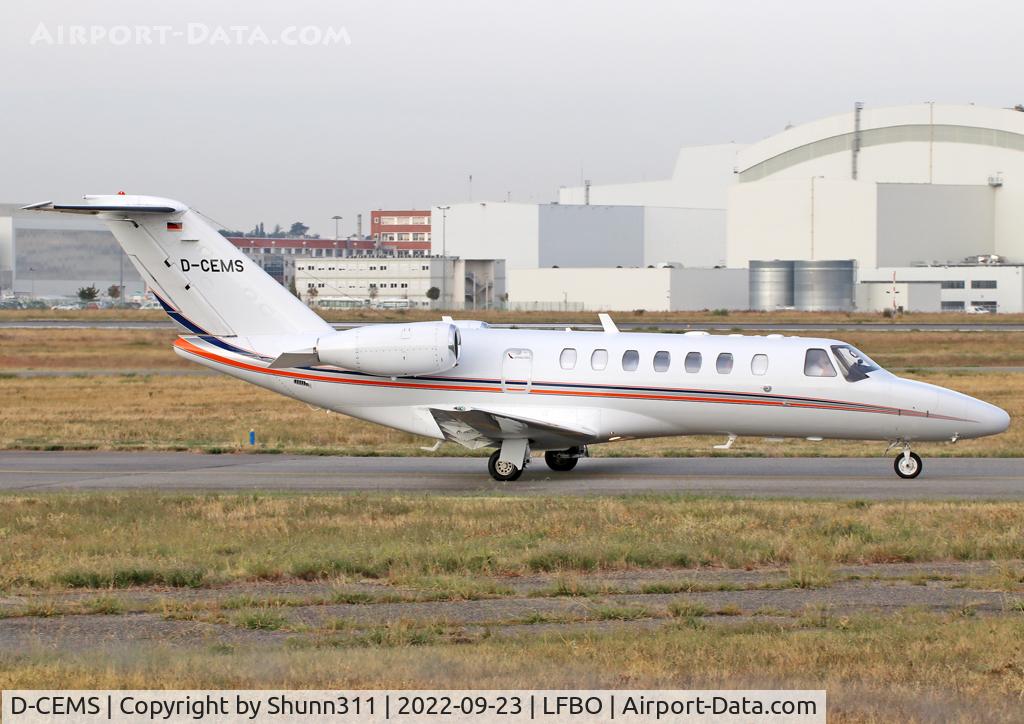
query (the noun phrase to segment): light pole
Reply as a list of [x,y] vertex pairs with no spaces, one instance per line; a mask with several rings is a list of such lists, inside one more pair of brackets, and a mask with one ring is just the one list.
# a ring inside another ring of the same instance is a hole
[[447,309],[447,277],[446,231],[446,214],[450,208],[449,204],[444,206],[439,206],[438,209],[442,211],[442,293],[441,297],[442,303],[442,309]]

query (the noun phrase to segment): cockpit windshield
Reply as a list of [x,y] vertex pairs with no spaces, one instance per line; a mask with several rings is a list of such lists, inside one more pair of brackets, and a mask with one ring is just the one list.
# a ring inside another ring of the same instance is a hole
[[831,348],[840,366],[845,377],[848,381],[855,382],[867,378],[869,373],[881,369],[881,367],[858,349],[849,345],[832,345]]

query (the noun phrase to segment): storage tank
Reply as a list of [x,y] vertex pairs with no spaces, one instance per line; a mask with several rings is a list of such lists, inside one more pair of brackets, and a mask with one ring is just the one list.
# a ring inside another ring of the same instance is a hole
[[797,309],[803,311],[848,311],[854,309],[856,266],[856,260],[823,260],[819,261],[794,261],[794,304]]
[[794,306],[794,260],[777,260],[765,261],[751,260],[749,264],[749,309],[770,311],[781,308],[790,308]]

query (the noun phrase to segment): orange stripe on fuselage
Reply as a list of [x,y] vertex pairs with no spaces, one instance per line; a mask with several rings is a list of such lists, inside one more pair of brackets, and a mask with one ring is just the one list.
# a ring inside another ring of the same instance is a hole
[[[177,348],[220,364],[259,373],[288,378],[335,383],[407,389],[478,392],[498,392],[494,388],[477,385],[467,385],[435,384],[419,382],[403,382],[388,380],[363,380],[271,369],[227,358],[200,347],[180,337],[174,344]],[[777,400],[751,400],[685,395],[659,395],[639,393],[569,390],[544,390],[533,388],[530,394],[563,396],[680,401],[804,408],[864,412],[874,412],[880,414],[900,414],[900,410],[883,408],[869,409],[847,406],[837,403],[827,405],[808,402],[796,402]]]

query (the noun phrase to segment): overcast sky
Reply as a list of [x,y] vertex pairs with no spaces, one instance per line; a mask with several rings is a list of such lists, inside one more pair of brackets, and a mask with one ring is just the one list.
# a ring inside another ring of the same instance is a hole
[[[251,1],[218,8],[212,0],[49,0],[0,2],[0,201],[31,201],[121,191],[177,197],[234,229],[302,220],[316,232],[333,235],[332,215],[342,214],[344,231],[354,231],[355,214],[375,208],[415,207],[467,200],[471,173],[473,199],[540,201],[556,200],[559,185],[579,185],[581,174],[599,184],[669,176],[679,145],[759,140],[791,124],[849,110],[857,99],[871,106],[931,101],[1005,106],[1023,102],[1024,4],[1017,2],[828,2],[814,1],[759,2],[484,0]],[[66,35],[73,26],[154,27],[149,45],[116,39],[71,45]],[[287,27],[310,27],[312,34],[344,29],[343,38],[329,45],[295,45]]]

